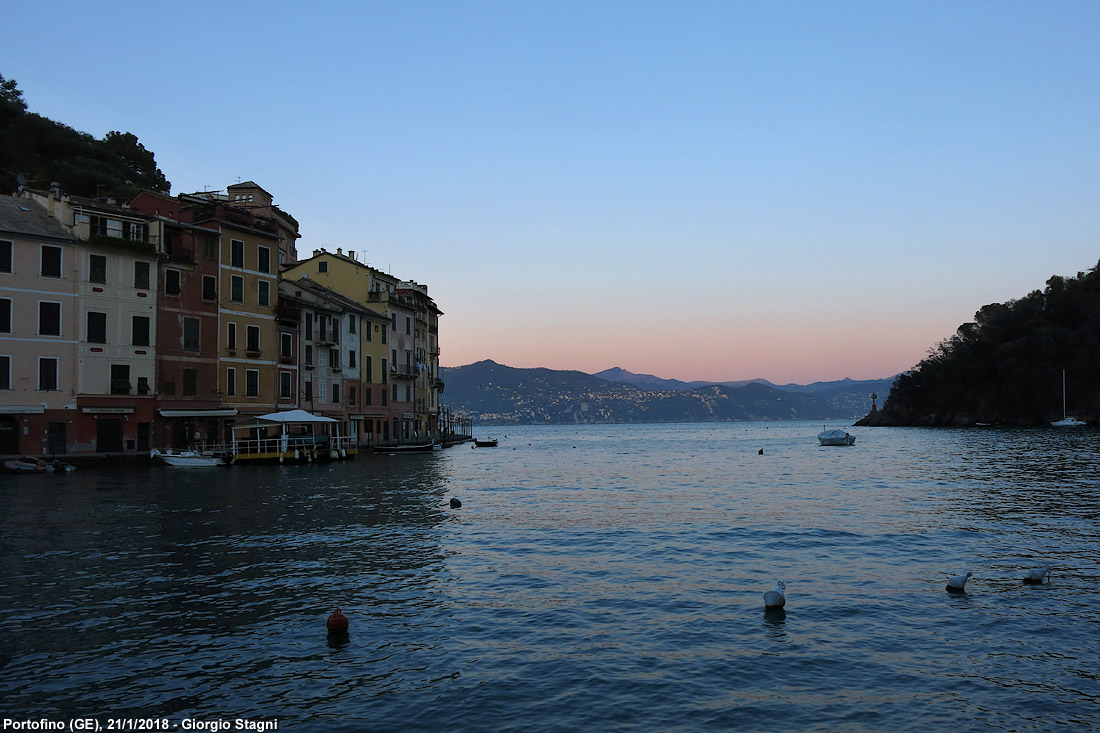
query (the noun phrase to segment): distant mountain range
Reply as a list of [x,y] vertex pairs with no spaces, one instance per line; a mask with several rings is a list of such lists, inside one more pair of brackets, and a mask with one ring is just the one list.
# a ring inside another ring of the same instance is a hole
[[893,379],[858,381],[848,379],[804,385],[775,385],[763,379],[727,383],[688,382],[632,373],[618,367],[594,374],[541,368],[523,369],[510,367],[487,360],[464,366],[439,369],[445,383],[444,404],[482,424],[564,424],[857,419],[869,412],[871,392],[878,393],[880,406],[889,392]]

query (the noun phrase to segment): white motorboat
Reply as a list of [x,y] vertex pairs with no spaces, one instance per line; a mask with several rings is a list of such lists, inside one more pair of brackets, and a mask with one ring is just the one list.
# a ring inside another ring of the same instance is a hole
[[1066,381],[1065,370],[1063,370],[1063,419],[1050,423],[1055,427],[1075,427],[1084,426],[1087,424],[1078,418],[1067,415],[1066,410]]
[[192,451],[175,451],[168,449],[163,453],[156,448],[150,451],[150,458],[158,458],[168,465],[178,467],[207,467],[224,465],[224,461],[219,456]]
[[856,438],[844,430],[836,429],[831,430],[825,430],[818,434],[818,438],[821,446],[849,446],[854,445]]

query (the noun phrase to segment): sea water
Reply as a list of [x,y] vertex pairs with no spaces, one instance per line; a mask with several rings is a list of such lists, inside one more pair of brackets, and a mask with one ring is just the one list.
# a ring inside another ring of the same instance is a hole
[[[94,719],[105,729],[235,729],[307,731],[408,731],[1082,729],[1100,727],[1100,432],[1092,429],[851,429],[858,442],[852,447],[819,447],[816,423],[477,428],[478,438],[498,437],[498,448],[461,446],[427,454],[373,454],[334,464],[186,469],[159,466],[0,478],[0,717],[16,722]],[[348,636],[328,636],[324,620],[338,606],[351,619]],[[787,585],[786,609],[765,612],[763,596],[780,579]],[[1054,564],[1049,583],[1024,585],[1027,568]],[[964,594],[946,593],[946,578],[972,571]]]

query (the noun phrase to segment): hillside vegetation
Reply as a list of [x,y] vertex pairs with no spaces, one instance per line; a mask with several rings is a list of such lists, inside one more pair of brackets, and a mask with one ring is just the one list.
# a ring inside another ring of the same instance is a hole
[[1100,265],[1075,277],[1051,276],[1044,289],[1007,303],[986,305],[975,314],[974,321],[961,325],[955,334],[935,347],[917,366],[897,379],[881,413],[868,416],[862,424],[923,425],[966,425],[984,423],[1003,425],[1042,425],[1062,417],[1062,375],[1065,370],[1069,413],[1091,422],[1100,418]]
[[154,153],[145,148],[131,132],[110,131],[101,140],[29,111],[15,80],[7,80],[0,76],[0,192],[13,193],[19,185],[18,176],[22,175],[29,187],[46,190],[52,182],[58,182],[66,193],[90,197],[112,197],[121,202],[127,201],[141,189],[168,192],[171,185],[156,164]]

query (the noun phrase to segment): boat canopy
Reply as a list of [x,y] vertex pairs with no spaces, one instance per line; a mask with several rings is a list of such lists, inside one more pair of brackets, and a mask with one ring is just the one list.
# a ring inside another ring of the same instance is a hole
[[280,423],[337,423],[339,421],[332,418],[315,415],[299,408],[293,410],[276,412],[258,416],[256,419]]

